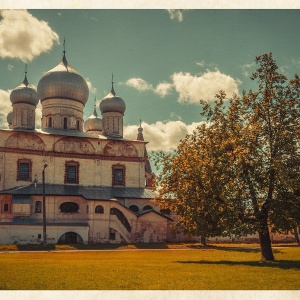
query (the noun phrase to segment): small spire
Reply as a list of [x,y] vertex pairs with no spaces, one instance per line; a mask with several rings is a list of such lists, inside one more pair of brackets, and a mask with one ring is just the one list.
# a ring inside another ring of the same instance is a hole
[[29,84],[27,77],[27,63],[25,66],[25,77],[23,81],[23,84],[27,87]]
[[64,37],[63,47],[64,51],[63,49],[63,57],[62,61],[65,67],[67,68],[68,66],[68,64],[65,53],[66,53],[66,50],[65,39]]
[[112,85],[111,92],[114,96],[115,95],[117,94],[115,93],[113,85],[114,83],[113,78],[114,80],[114,75],[112,72]]
[[140,118],[139,124],[140,122],[140,125],[138,129],[137,141],[138,140],[144,141],[143,133],[143,129],[141,125],[142,124],[142,120]]
[[96,109],[96,98],[95,96],[94,103],[94,113],[93,113],[95,117],[99,117],[98,116]]

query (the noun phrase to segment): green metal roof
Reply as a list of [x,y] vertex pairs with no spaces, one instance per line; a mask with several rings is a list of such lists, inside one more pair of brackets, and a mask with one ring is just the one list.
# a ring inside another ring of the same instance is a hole
[[[89,200],[110,200],[120,198],[149,199],[153,199],[156,195],[156,193],[148,189],[142,188],[120,187],[107,187],[93,186],[71,185],[45,184],[45,194],[48,195],[71,196],[81,196]],[[42,184],[35,185],[31,184],[27,186],[18,187],[6,190],[0,191],[0,194],[23,195],[42,195]]]

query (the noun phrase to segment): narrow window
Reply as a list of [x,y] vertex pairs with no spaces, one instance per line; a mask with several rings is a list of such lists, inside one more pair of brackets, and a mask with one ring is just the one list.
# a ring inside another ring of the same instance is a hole
[[86,213],[89,213],[89,205],[87,205],[86,208]]
[[66,162],[65,171],[65,183],[75,183],[75,184],[79,183],[79,164],[76,162]]
[[124,186],[125,184],[125,167],[123,166],[113,166],[113,185],[120,185]]
[[35,213],[41,213],[42,211],[42,202],[40,201],[36,201],[35,204]]
[[67,129],[67,118],[62,119],[64,120],[63,124],[63,128],[66,129]]
[[4,204],[4,212],[8,212],[9,210],[9,205],[8,204]]
[[79,120],[76,121],[76,126],[77,130],[79,130],[79,126],[80,126]]
[[17,180],[30,181],[31,181],[31,161],[29,160],[18,160],[18,162],[17,169],[18,167],[17,174]]
[[116,238],[116,233],[114,232],[110,232],[110,233],[109,237],[110,235],[109,239],[111,240],[115,240]]
[[95,212],[97,214],[103,214],[104,213],[104,209],[103,206],[99,205],[97,207],[96,205]]
[[49,120],[48,127],[51,128],[53,127],[52,121],[52,117],[49,117]]

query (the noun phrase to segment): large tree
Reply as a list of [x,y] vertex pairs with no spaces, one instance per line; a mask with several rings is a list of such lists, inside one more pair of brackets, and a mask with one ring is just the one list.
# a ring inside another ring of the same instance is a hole
[[161,171],[156,180],[156,187],[159,194],[158,198],[162,207],[169,208],[178,214],[178,227],[188,234],[208,237],[226,235],[241,236],[247,234],[258,233],[260,242],[263,260],[274,260],[270,236],[270,228],[278,230],[299,226],[300,206],[299,180],[300,176],[299,144],[300,114],[300,81],[297,75],[289,82],[285,75],[279,73],[277,64],[270,53],[255,57],[258,67],[250,78],[258,83],[257,91],[244,91],[241,98],[235,95],[229,100],[221,90],[213,104],[202,101],[202,115],[207,119],[193,133],[181,141],[177,149],[171,154],[159,154],[155,163],[161,165]]

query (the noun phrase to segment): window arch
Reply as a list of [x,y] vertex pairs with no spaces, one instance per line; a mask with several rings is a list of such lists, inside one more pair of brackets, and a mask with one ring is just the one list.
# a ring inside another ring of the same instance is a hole
[[151,210],[154,208],[150,205],[146,205],[143,209],[144,210]]
[[60,207],[59,207],[62,213],[78,213],[79,207],[80,206],[76,203],[72,202],[65,202],[61,204]]
[[97,214],[103,214],[104,213],[104,209],[103,206],[99,205],[97,207],[96,205],[95,212]]
[[138,212],[139,211],[139,207],[136,205],[133,205],[129,206],[129,209],[134,212]]

